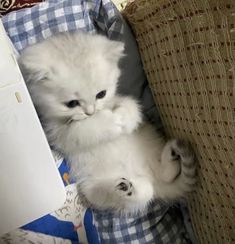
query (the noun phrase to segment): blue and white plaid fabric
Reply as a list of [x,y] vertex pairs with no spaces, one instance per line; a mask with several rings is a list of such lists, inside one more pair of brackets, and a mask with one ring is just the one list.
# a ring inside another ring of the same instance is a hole
[[111,39],[120,39],[123,31],[123,22],[121,16],[113,3],[109,0],[50,0],[47,2],[43,2],[31,8],[24,9],[10,13],[2,17],[3,24],[12,42],[17,50],[20,51],[27,47],[60,32],[79,30],[92,33],[104,33]]
[[[59,32],[79,30],[92,33],[101,33],[105,34],[111,39],[118,40],[122,40],[123,26],[123,19],[111,0],[48,0],[50,1],[41,3],[31,8],[25,9],[10,13],[2,17],[2,21],[9,36],[17,51],[21,51],[26,47],[41,41]],[[95,221],[100,237],[100,242],[113,244],[118,243],[129,243],[133,244],[138,243],[157,243],[161,244],[190,243],[186,237],[186,231],[181,217],[177,208],[172,208],[157,202],[150,207],[148,211],[137,216],[133,217],[121,217],[111,213],[102,212],[94,210]]]
[[155,244],[153,243],[162,244],[177,244],[192,243],[189,239],[183,223],[182,217],[179,208],[170,207],[160,202],[156,202],[151,204],[151,205],[147,211],[131,217],[121,217],[117,214],[109,212],[94,211],[94,217],[97,221],[96,222],[97,229],[99,233],[101,243],[114,244],[120,243],[131,244]]

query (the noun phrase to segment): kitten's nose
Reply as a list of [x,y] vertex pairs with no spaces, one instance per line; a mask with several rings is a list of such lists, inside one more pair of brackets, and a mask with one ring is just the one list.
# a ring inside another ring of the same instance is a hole
[[85,110],[85,114],[89,116],[93,115],[95,111],[95,110],[94,106],[90,105],[91,106],[87,106]]

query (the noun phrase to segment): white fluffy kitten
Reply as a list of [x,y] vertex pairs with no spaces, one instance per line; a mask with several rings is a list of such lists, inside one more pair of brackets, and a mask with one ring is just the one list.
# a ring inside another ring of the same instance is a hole
[[71,162],[71,174],[78,180],[80,192],[84,195],[87,201],[95,207],[101,209],[110,208],[130,212],[143,209],[153,198],[160,198],[164,200],[174,199],[184,196],[186,192],[191,191],[195,183],[195,161],[192,151],[187,143],[175,139],[167,142],[157,134],[151,125],[142,123],[142,117],[138,104],[134,99],[117,95],[116,90],[120,73],[118,63],[123,54],[124,44],[117,42],[111,41],[102,36],[77,33],[71,34],[67,33],[52,37],[38,44],[28,48],[24,51],[20,59],[20,64],[35,105],[39,113],[49,141],[52,147],[66,155]]

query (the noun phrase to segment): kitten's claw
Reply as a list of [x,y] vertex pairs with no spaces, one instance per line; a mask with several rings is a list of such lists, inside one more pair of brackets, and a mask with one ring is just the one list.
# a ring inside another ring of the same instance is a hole
[[120,178],[122,179],[119,179],[117,184],[115,188],[118,193],[122,195],[131,196],[132,194],[133,189],[132,184],[131,182],[124,178]]
[[173,148],[172,147],[171,152],[172,160],[175,161],[179,161],[180,159],[180,155],[177,154]]

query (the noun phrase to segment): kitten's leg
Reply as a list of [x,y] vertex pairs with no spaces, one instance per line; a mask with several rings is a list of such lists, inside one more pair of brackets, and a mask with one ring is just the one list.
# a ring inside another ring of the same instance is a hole
[[75,145],[80,145],[85,147],[90,146],[98,145],[100,143],[112,140],[120,135],[124,133],[130,133],[137,128],[142,121],[142,118],[140,108],[138,104],[133,98],[127,97],[116,96],[114,100],[110,106],[110,110],[107,109],[99,111],[91,117],[86,119],[82,121],[76,121],[71,123],[71,129],[73,126],[72,134],[67,138],[74,138],[76,141]]
[[126,178],[112,179],[97,179],[87,180],[85,184],[79,184],[81,191],[85,197],[95,208],[102,209],[113,209],[118,210],[124,212],[133,212],[138,210],[142,210],[153,198],[154,194],[153,187],[149,180],[145,178],[140,177],[132,181],[127,180]]
[[99,145],[100,143],[109,141],[114,139],[122,134],[123,130],[122,129],[122,124],[121,120],[120,115],[114,113],[110,110],[106,109],[98,112],[94,115],[84,120],[80,121],[75,121],[68,125],[70,128],[65,131],[63,138],[68,138],[70,145],[74,145],[75,148],[84,148]]
[[[92,116],[84,120],[76,121],[72,121],[68,124],[58,130],[56,134],[55,138],[58,139],[55,144],[60,146],[59,150],[63,150],[68,144],[69,146],[68,151],[75,151],[80,148],[84,148],[98,145],[103,142],[107,142],[112,140],[124,133],[131,133],[135,129],[136,129],[141,121],[141,113],[138,105],[136,101],[128,97],[116,97],[113,102],[110,106],[110,109],[106,109],[98,111]],[[63,145],[59,144],[62,140]]]
[[124,133],[130,133],[137,128],[142,121],[142,117],[140,107],[136,100],[135,100],[130,97],[126,97],[116,96],[115,98],[113,111],[121,117],[122,128]]
[[161,165],[160,172],[159,176],[164,184],[161,185],[161,190],[158,189],[159,195],[163,195],[163,198],[168,198],[172,199],[184,196],[186,192],[189,192],[193,190],[196,182],[196,162],[194,154],[192,149],[188,143],[182,140],[175,139],[166,143],[165,147],[163,149],[161,157]]

